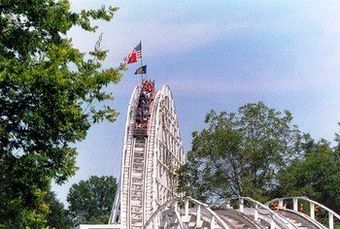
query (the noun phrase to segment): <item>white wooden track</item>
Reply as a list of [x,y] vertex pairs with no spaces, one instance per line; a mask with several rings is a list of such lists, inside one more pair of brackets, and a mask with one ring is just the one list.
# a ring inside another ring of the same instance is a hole
[[157,90],[150,108],[151,116],[148,125],[148,137],[144,138],[138,138],[133,136],[133,131],[135,119],[135,112],[141,90],[138,85],[133,92],[130,101],[126,120],[120,181],[119,190],[117,193],[109,224],[119,224],[121,228],[127,228],[140,229],[160,205],[178,196],[176,193],[177,186],[174,172],[178,167],[184,163],[184,154],[173,97],[168,86],[163,86],[161,90]]

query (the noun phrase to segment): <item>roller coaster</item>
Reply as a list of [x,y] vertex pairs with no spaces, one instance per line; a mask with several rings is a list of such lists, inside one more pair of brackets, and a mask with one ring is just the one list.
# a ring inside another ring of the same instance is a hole
[[109,222],[105,225],[79,225],[79,229],[109,229],[118,228],[125,229],[170,228],[192,229],[197,228],[228,228],[232,229],[245,228],[255,229],[260,228],[314,229],[337,228],[340,223],[340,215],[323,205],[305,197],[289,197],[273,200],[265,204],[259,202],[248,197],[240,197],[228,199],[209,205],[176,192],[177,182],[176,169],[185,163],[185,156],[173,96],[168,86],[163,86],[160,90],[156,90],[154,81],[146,81],[134,88],[129,104],[126,119],[119,188],[115,197]]

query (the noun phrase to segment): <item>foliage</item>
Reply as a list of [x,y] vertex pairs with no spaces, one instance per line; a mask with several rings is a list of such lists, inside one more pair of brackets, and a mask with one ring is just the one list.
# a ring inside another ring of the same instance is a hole
[[332,209],[336,212],[340,211],[340,155],[340,149],[330,147],[329,143],[323,140],[310,147],[304,159],[295,161],[287,168],[280,173],[279,179],[280,185],[277,190],[276,197],[281,196],[306,196],[318,202],[322,203]]
[[49,208],[49,212],[47,218],[47,224],[49,228],[62,229],[69,229],[73,228],[73,225],[71,220],[68,215],[68,211],[66,210],[65,210],[64,206],[56,197],[55,193],[51,192],[48,192],[45,197],[45,199],[48,204]]
[[99,177],[95,176],[91,176],[88,180],[83,180],[76,184],[72,185],[66,200],[69,202],[69,212],[71,216],[76,223],[90,223],[94,224],[96,223],[100,223],[104,224],[108,222],[112,206],[113,201],[117,188],[117,183],[115,178],[111,176],[105,176]]
[[120,72],[123,67],[105,69],[101,67],[107,52],[100,49],[99,43],[87,56],[72,46],[71,40],[66,37],[66,33],[74,26],[79,26],[88,31],[95,31],[96,27],[90,25],[90,19],[99,19],[110,20],[117,9],[112,7],[74,13],[70,11],[70,3],[66,0],[1,0],[0,5],[0,149],[0,227],[13,228],[21,228],[25,227],[40,228],[46,224],[46,217],[49,211],[44,198],[52,178],[60,184],[75,173],[76,168],[75,164],[76,150],[73,146],[75,142],[83,140],[91,124],[106,119],[113,122],[117,115],[116,111],[102,103],[112,99],[112,95],[103,91],[104,87],[110,83],[117,83],[121,76]]
[[209,126],[199,132],[193,132],[192,150],[187,155],[187,163],[179,170],[180,182],[179,186],[180,190],[193,197],[205,201],[213,200],[217,198],[225,198],[233,196],[249,196],[261,200],[276,186],[276,176],[279,171],[286,166],[295,158],[300,157],[301,147],[301,143],[309,136],[303,136],[295,126],[291,124],[292,116],[289,111],[280,112],[268,107],[263,102],[258,102],[245,105],[239,108],[237,113],[232,113],[222,112],[218,114],[214,111],[209,112],[206,116],[205,123]]

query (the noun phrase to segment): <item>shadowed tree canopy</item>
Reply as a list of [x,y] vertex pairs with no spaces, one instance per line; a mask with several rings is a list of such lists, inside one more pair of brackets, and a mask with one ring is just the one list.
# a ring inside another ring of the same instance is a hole
[[13,228],[21,228],[25,227],[42,228],[46,223],[46,216],[49,211],[44,197],[52,179],[60,184],[75,173],[76,168],[75,163],[76,154],[75,143],[84,139],[91,124],[104,120],[114,121],[117,115],[114,109],[103,103],[112,99],[112,95],[103,90],[106,85],[120,81],[122,67],[105,69],[101,66],[107,54],[107,50],[101,50],[99,43],[86,55],[72,45],[71,41],[65,34],[74,26],[78,26],[88,31],[95,31],[96,27],[91,25],[90,21],[100,19],[109,21],[117,9],[113,7],[84,11],[77,13],[71,12],[69,0],[0,0],[0,7],[0,156],[0,227]]
[[117,183],[115,178],[111,176],[105,176],[99,177],[95,176],[91,176],[88,180],[83,180],[78,183],[73,185],[72,186],[67,197],[67,201],[69,202],[69,211],[70,215],[75,223],[79,224],[80,223],[104,224],[108,223],[109,218],[113,202],[117,188]]
[[49,212],[47,218],[47,224],[49,228],[60,229],[69,229],[73,228],[73,225],[68,213],[68,212],[64,207],[64,206],[56,197],[55,193],[53,192],[49,192],[45,195],[45,199],[49,207]]
[[[336,212],[340,212],[340,149],[337,147],[331,147],[329,142],[325,140],[318,141],[320,142],[310,144],[307,150],[304,158],[296,160],[288,167],[280,172],[279,177],[279,182],[280,184],[277,188],[274,197],[287,196],[306,196],[325,205]],[[336,140],[338,140],[339,135],[337,135]]]
[[289,164],[291,160],[300,156],[302,151],[301,144],[305,137],[300,132],[295,125],[291,125],[292,117],[291,113],[287,111],[281,112],[267,106],[261,102],[247,104],[239,108],[236,113],[233,112],[229,113],[225,112],[217,113],[214,111],[207,113],[205,121],[207,128],[193,134],[192,149],[187,155],[187,163],[179,170],[180,182],[180,190],[193,197],[204,201],[235,196],[249,196],[261,200],[275,187],[277,183],[276,176],[278,172]]

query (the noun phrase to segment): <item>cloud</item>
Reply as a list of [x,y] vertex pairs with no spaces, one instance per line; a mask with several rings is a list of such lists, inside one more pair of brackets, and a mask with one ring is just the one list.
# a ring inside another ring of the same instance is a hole
[[[258,80],[247,80],[240,76],[231,77],[233,81],[227,80],[216,80],[212,81],[205,75],[192,77],[182,75],[186,74],[181,70],[181,77],[187,79],[183,80],[176,77],[165,77],[173,80],[169,84],[192,93],[214,93],[239,92],[266,92],[278,91],[287,92],[291,90],[303,90],[309,87],[332,87],[339,86],[340,71],[338,63],[340,58],[340,28],[336,22],[340,20],[339,8],[340,4],[334,3],[330,4],[312,3],[285,4],[282,10],[276,6],[279,16],[271,14],[269,9],[276,4],[264,7],[255,5],[240,8],[240,15],[234,18],[228,15],[235,15],[230,9],[221,15],[222,10],[217,9],[216,16],[208,11],[206,15],[191,20],[188,12],[189,8],[185,12],[179,10],[179,6],[166,10],[161,8],[170,4],[157,4],[147,15],[148,8],[154,4],[128,3],[118,1],[119,10],[111,22],[95,22],[100,26],[97,34],[86,33],[76,28],[68,34],[73,37],[74,43],[83,50],[90,50],[94,45],[99,33],[104,32],[102,45],[104,49],[111,49],[106,62],[114,66],[121,62],[123,57],[142,39],[147,59],[184,54],[193,50],[198,50],[203,46],[222,41],[225,47],[229,39],[234,39],[238,37],[246,38],[250,41],[262,42],[261,47],[257,42],[255,51],[259,54],[255,59],[264,61],[255,65],[251,63],[238,63],[243,70],[245,75],[263,75]],[[204,12],[204,7],[193,6],[195,11],[200,13]],[[213,70],[209,72],[209,78],[216,78],[215,74],[221,74]],[[294,68],[289,72],[280,72],[279,67],[286,68]],[[266,71],[259,72],[256,68],[260,63]],[[215,2],[216,7],[224,8],[225,4]],[[82,5],[83,1],[74,1],[78,8]],[[268,50],[268,56],[257,50]],[[94,7],[94,3],[89,3],[83,7]],[[252,50],[248,50],[248,57],[251,56]],[[288,61],[283,64],[273,62]],[[156,14],[160,8],[162,13]],[[251,20],[246,16],[251,15]],[[196,80],[199,76],[202,80]],[[176,11],[176,15],[172,11]]]
[[304,76],[300,74],[295,74],[297,75],[278,78],[268,78],[262,77],[258,79],[251,79],[247,80],[234,78],[226,76],[224,80],[197,76],[194,78],[184,76],[181,80],[177,79],[168,81],[168,83],[174,91],[180,92],[181,95],[190,96],[198,96],[203,97],[216,95],[216,96],[228,94],[237,94],[248,93],[252,94],[267,93],[288,93],[296,91],[302,91],[323,88],[335,89],[340,87],[340,78],[334,75],[330,75],[323,77]]
[[[120,62],[123,56],[127,54],[141,39],[149,57],[156,57],[183,53],[227,37],[232,37],[232,34],[242,31],[252,30],[257,27],[257,23],[246,18],[242,20],[229,20],[219,8],[219,15],[211,15],[212,12],[205,12],[206,7],[203,3],[194,5],[194,2],[183,4],[174,3],[170,1],[162,3],[140,2],[118,1],[113,4],[121,7],[114,16],[113,20],[109,22],[97,21],[93,23],[100,26],[96,34],[85,32],[78,28],[72,29],[68,35],[73,38],[73,43],[82,50],[87,51],[94,47],[94,45],[100,33],[105,33],[102,44],[103,48],[111,50],[107,61],[114,62]],[[75,0],[71,2],[73,10],[78,11],[83,8],[98,8],[99,4],[104,4],[108,5],[109,1],[93,1],[89,2],[85,1]],[[197,13],[202,15],[198,18],[193,19],[190,13]],[[219,5],[226,5],[214,3],[217,11]],[[168,5],[170,9],[165,9]]]
[[111,49],[110,58],[115,59],[120,58],[129,52],[137,44],[139,40],[143,40],[143,45],[147,51],[147,55],[154,57],[168,55],[177,54],[192,50],[213,42],[239,30],[249,28],[253,26],[250,22],[238,23],[232,23],[225,25],[221,25],[210,23],[191,23],[193,22],[175,24],[167,23],[151,22],[147,23],[141,22],[128,24],[115,22],[106,23],[100,22],[100,28],[96,34],[90,34],[82,31],[78,28],[73,29],[68,35],[73,38],[73,43],[82,50],[90,50],[94,45],[99,33],[104,33],[103,41],[102,45],[104,49]]

